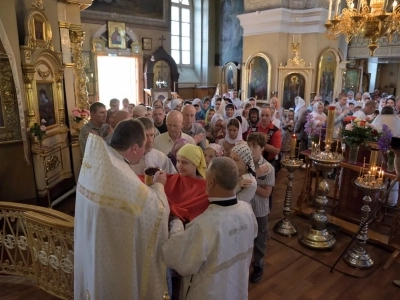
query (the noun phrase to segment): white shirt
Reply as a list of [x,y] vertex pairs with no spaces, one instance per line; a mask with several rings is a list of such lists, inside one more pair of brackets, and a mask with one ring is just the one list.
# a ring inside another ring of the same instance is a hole
[[149,167],[156,167],[161,169],[167,173],[170,174],[176,174],[177,172],[174,166],[171,161],[165,154],[158,150],[153,148],[143,156],[139,163],[134,165],[130,165],[131,169],[137,174],[135,175],[144,175],[144,170]]
[[[154,142],[154,149],[156,149],[167,155],[172,149],[174,143],[170,137],[168,131],[164,133],[159,135],[155,137]],[[180,138],[186,139],[190,144],[196,145],[194,139],[190,136],[182,132]]]
[[[238,200],[237,204],[224,207],[211,203],[205,211],[186,226],[185,230],[171,235],[167,242],[162,247],[163,256],[167,266],[177,271],[183,278],[180,291],[180,299],[193,300],[207,300],[211,299],[242,300],[248,298],[249,267],[253,250],[254,239],[257,235],[257,222],[250,204]],[[211,200],[224,200],[218,197]]]

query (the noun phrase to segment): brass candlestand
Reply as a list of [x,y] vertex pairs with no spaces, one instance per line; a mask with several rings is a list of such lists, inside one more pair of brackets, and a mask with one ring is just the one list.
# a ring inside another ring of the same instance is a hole
[[327,135],[325,149],[325,151],[320,152],[319,149],[313,149],[310,158],[314,166],[317,170],[322,172],[322,178],[318,186],[317,193],[317,198],[315,199],[316,207],[316,211],[311,216],[310,221],[311,225],[308,230],[299,236],[299,242],[305,246],[317,249],[327,249],[333,247],[336,242],[335,237],[325,228],[328,222],[328,218],[323,207],[326,207],[328,203],[327,196],[329,192],[329,185],[327,181],[327,177],[328,173],[332,172],[334,168],[338,167],[343,158],[343,155],[337,152],[331,152],[332,137],[334,116],[334,108],[329,108],[328,112]]
[[383,191],[385,189],[385,185],[383,182],[383,178],[376,179],[374,175],[372,181],[370,177],[365,177],[361,176],[355,179],[354,183],[358,189],[362,191],[365,195],[363,199],[364,204],[361,209],[361,213],[360,230],[357,235],[357,239],[356,246],[350,249],[344,254],[343,259],[349,265],[360,269],[364,269],[372,267],[374,263],[370,256],[364,247],[368,238],[368,223],[367,221],[369,218],[371,210],[369,205],[372,201],[370,195],[379,192]]
[[286,159],[281,162],[281,165],[288,170],[289,174],[288,175],[288,180],[287,184],[284,204],[283,209],[283,219],[276,223],[273,229],[275,233],[285,236],[290,237],[293,235],[297,234],[297,230],[289,218],[291,213],[292,188],[293,184],[294,174],[293,176],[294,171],[299,169],[303,166],[303,161],[295,158],[296,157],[291,157],[288,159]]

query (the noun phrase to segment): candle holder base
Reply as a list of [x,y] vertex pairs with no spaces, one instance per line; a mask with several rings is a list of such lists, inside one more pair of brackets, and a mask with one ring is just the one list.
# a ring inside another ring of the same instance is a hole
[[294,235],[297,235],[298,232],[296,228],[292,222],[290,221],[292,220],[286,220],[282,219],[274,225],[273,229],[275,233],[276,233],[283,236],[290,237]]
[[335,245],[336,241],[336,238],[326,229],[317,229],[310,227],[308,232],[304,233],[303,235],[299,236],[299,241],[301,244],[310,248],[317,249],[327,249],[331,248]]
[[355,247],[349,250],[344,254],[343,259],[347,264],[353,267],[360,269],[367,269],[372,267],[374,263],[370,256],[364,248],[360,246],[355,246]]

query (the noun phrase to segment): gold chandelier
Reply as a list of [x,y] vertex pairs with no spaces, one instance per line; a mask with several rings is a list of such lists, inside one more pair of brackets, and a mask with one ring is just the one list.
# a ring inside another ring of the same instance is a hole
[[[367,38],[370,55],[373,56],[375,50],[379,47],[378,43],[378,39],[386,36],[390,42],[394,33],[400,30],[400,5],[394,0],[392,6],[392,11],[387,12],[388,0],[360,0],[356,1],[350,0],[346,0],[348,7],[343,9],[341,15],[339,11],[340,0],[335,0],[336,4],[335,13],[332,9],[332,4],[333,0],[330,0],[329,7],[328,18],[325,26],[327,30],[325,33],[328,38],[335,40],[339,34],[345,35],[347,44],[352,39],[358,37]],[[354,2],[358,3],[356,8]],[[335,15],[331,18],[332,13]]]

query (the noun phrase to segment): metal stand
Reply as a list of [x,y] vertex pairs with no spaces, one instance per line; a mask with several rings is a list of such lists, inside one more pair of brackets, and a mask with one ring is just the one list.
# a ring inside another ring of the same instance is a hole
[[328,218],[324,208],[327,206],[328,202],[327,196],[329,192],[329,185],[327,181],[327,174],[333,171],[333,169],[339,166],[340,162],[343,158],[342,154],[330,152],[330,145],[326,145],[326,150],[318,153],[313,153],[309,156],[317,170],[323,173],[322,179],[318,185],[317,194],[318,195],[315,201],[316,205],[316,211],[311,216],[310,221],[311,225],[308,230],[299,236],[299,242],[305,246],[316,249],[328,249],[334,246],[336,242],[335,237],[325,228],[328,222]]
[[361,269],[366,269],[372,267],[374,263],[367,251],[364,249],[367,239],[368,241],[368,223],[367,221],[369,218],[371,210],[369,205],[372,201],[370,194],[373,193],[379,192],[385,189],[385,185],[383,183],[374,186],[370,186],[364,185],[362,181],[361,182],[358,177],[354,182],[354,183],[358,189],[362,190],[365,195],[363,199],[364,204],[361,209],[361,215],[360,228],[359,232],[356,236],[357,239],[356,246],[348,250],[343,256],[343,260],[348,264],[353,267]]
[[303,166],[303,161],[295,158],[290,158],[282,161],[281,163],[283,167],[287,169],[289,173],[288,176],[288,180],[287,184],[284,204],[283,209],[283,219],[276,223],[273,229],[275,233],[285,236],[290,237],[293,235],[297,234],[297,230],[289,218],[291,214],[292,208],[291,210],[292,191],[294,175],[293,176],[294,171],[299,169]]

